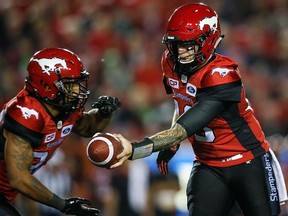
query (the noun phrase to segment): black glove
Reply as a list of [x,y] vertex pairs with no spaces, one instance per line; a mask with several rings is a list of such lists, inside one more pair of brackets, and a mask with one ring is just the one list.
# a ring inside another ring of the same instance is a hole
[[65,199],[66,203],[64,208],[61,213],[65,213],[67,215],[87,216],[97,216],[100,211],[100,210],[91,207],[87,207],[87,205],[91,205],[91,203],[89,200],[82,198],[69,198]]
[[168,167],[168,163],[176,153],[178,150],[180,145],[176,145],[178,146],[174,146],[169,149],[163,150],[159,152],[156,160],[158,169],[161,174],[165,175],[169,173]]
[[101,114],[103,117],[107,117],[111,115],[113,112],[119,108],[120,108],[121,104],[121,103],[118,98],[114,97],[106,96],[100,96],[97,101],[92,104],[93,109],[94,108],[98,108],[99,109]]

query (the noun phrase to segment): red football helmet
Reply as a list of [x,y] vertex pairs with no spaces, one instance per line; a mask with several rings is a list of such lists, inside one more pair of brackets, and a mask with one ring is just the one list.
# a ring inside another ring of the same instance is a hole
[[69,50],[60,48],[48,48],[36,52],[30,60],[27,67],[28,72],[28,76],[26,79],[26,89],[30,92],[34,94],[39,98],[44,100],[48,104],[69,112],[83,107],[89,95],[89,91],[87,89],[87,84],[89,73],[83,68],[83,64],[78,56]]
[[[186,4],[176,9],[170,17],[167,24],[166,28],[166,32],[163,38],[163,43],[166,44],[170,54],[170,56],[174,61],[174,70],[176,73],[183,74],[193,71],[197,70],[200,65],[207,61],[212,57],[216,50],[216,49],[223,37],[221,34],[220,24],[219,19],[217,13],[213,9],[206,5],[201,3],[193,3],[191,4]],[[181,63],[178,59],[178,49],[179,45],[182,45],[194,47],[196,45],[200,46],[198,50],[195,54],[194,60],[189,64],[181,65]]]

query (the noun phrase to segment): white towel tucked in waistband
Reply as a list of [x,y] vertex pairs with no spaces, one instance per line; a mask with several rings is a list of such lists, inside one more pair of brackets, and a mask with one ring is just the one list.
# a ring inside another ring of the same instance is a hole
[[284,204],[286,203],[284,202],[288,200],[286,187],[282,170],[278,161],[278,160],[275,155],[273,151],[270,148],[269,152],[271,153],[272,157],[272,163],[273,171],[275,176],[277,188],[279,196],[279,200],[281,205]]

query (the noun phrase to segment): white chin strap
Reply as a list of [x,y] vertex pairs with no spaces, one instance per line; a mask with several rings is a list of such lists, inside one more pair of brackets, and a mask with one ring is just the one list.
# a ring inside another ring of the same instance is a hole
[[222,41],[223,37],[220,36],[217,40],[214,46],[214,49],[216,49],[221,41]]

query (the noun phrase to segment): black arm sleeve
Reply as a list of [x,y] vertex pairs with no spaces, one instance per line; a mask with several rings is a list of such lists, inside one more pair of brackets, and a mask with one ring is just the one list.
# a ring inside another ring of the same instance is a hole
[[191,136],[200,130],[204,127],[216,117],[216,116],[224,111],[225,107],[229,102],[219,101],[214,101],[200,100],[200,101],[187,111],[179,117],[176,123],[180,124],[186,131],[189,138]]

